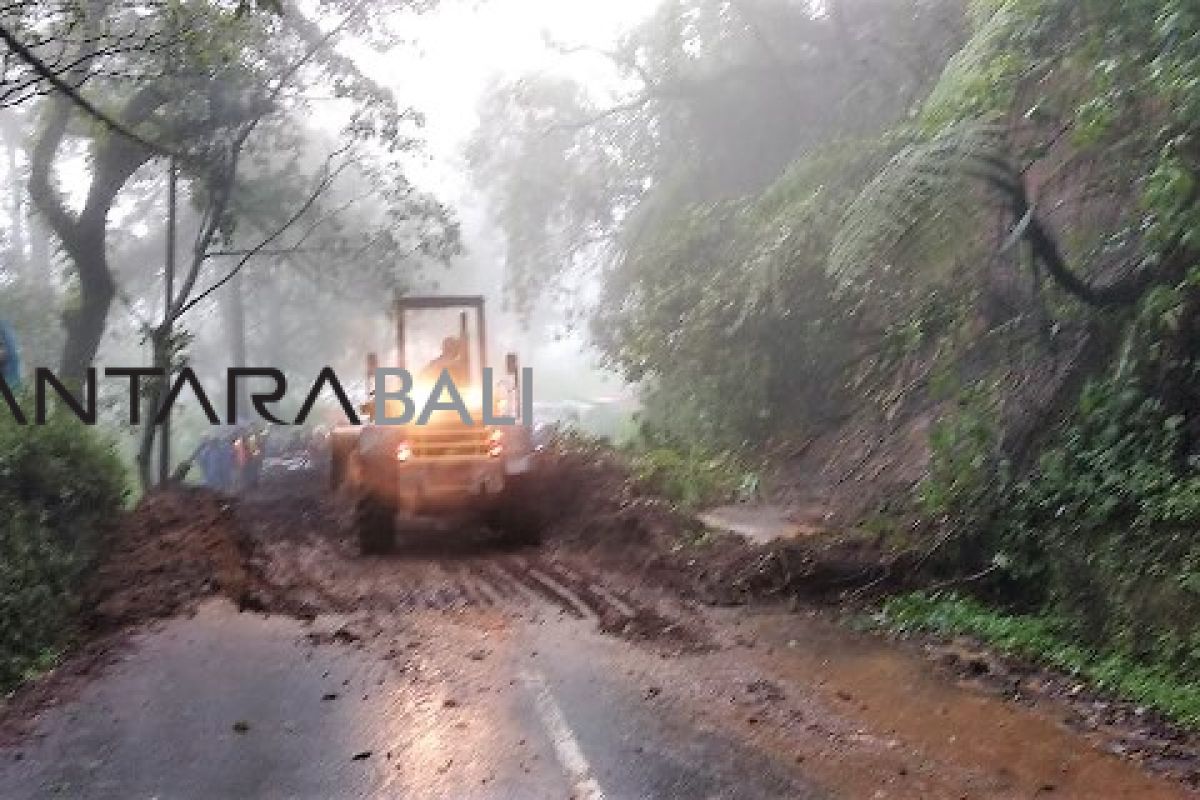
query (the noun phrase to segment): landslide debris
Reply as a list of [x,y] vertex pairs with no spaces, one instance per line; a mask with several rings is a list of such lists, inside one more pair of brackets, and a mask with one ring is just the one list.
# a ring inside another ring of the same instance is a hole
[[636,481],[619,453],[604,445],[578,440],[559,441],[542,453],[538,481],[548,545],[584,554],[598,567],[636,576],[648,582],[656,582],[699,601],[714,604],[738,604],[799,596],[812,599],[826,598],[870,584],[886,574],[887,555],[874,541],[855,533],[831,533],[753,546],[737,535],[711,532],[691,516]]
[[233,500],[204,489],[176,488],[150,493],[114,527],[102,544],[100,558],[83,591],[90,625],[101,631],[152,619],[165,618],[190,609],[201,599],[222,593],[242,608],[263,607],[261,583],[249,566],[253,543],[242,534],[234,518]]
[[[175,488],[151,493],[110,532],[84,594],[91,627],[103,631],[188,611],[204,598],[224,594],[241,608],[266,609],[295,613],[300,607],[331,605],[332,591],[358,574],[340,558],[348,534],[318,474],[289,474],[266,479],[258,492],[245,498],[233,498],[198,488]],[[860,537],[829,535],[752,547],[738,536],[708,532],[695,519],[634,480],[620,453],[604,445],[572,440],[558,442],[540,454],[536,496],[545,529],[545,550],[637,583],[658,586],[701,603],[735,604],[795,597],[822,598],[860,585],[879,576],[883,557],[877,548]],[[487,553],[486,537],[452,542],[438,537],[450,557],[460,548]],[[390,568],[370,561],[357,569],[371,575]],[[347,574],[320,579],[324,563]],[[361,586],[340,587],[354,597]],[[280,557],[294,550],[295,558]]]

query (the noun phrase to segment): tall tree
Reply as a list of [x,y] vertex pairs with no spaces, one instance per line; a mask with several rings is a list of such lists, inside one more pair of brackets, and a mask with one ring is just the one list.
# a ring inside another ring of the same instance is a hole
[[[376,39],[389,35],[380,22],[392,11],[413,7],[405,0],[382,5],[338,0],[322,4],[315,19],[289,8],[287,13],[250,13],[246,3],[183,2],[145,8],[112,0],[94,0],[88,3],[56,5],[57,16],[32,23],[30,4],[15,4],[1,20],[9,40],[20,30],[31,38],[24,51],[43,67],[21,73],[28,87],[50,93],[31,158],[30,191],[33,202],[62,245],[77,283],[78,303],[63,313],[67,338],[59,367],[66,376],[78,378],[95,357],[117,289],[106,248],[110,212],[125,186],[145,164],[168,153],[175,155],[186,178],[206,197],[205,246],[232,232],[237,208],[230,200],[237,184],[240,152],[252,134],[267,131],[304,107],[303,87],[320,81],[354,107],[345,136],[354,147],[382,143],[382,152],[411,148],[419,115],[400,106],[389,92],[370,81],[333,45],[341,36],[354,35]],[[89,184],[83,208],[73,210],[54,180],[56,165],[66,154],[66,141],[83,142],[89,153]],[[180,287],[192,291],[196,283],[185,274]],[[37,58],[49,49],[54,58]],[[163,63],[169,50],[171,66]]]

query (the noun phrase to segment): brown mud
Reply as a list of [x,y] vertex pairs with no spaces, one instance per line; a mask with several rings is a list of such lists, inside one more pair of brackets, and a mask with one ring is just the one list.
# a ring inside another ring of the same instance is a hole
[[234,517],[234,500],[200,489],[180,489],[148,495],[133,512],[127,514],[101,547],[102,557],[84,589],[88,628],[98,631],[106,631],[151,619],[166,618],[192,609],[199,600],[218,594],[226,595],[242,608],[252,608],[262,603],[256,596],[257,581],[246,565],[254,546],[243,534]]
[[[13,739],[16,721],[62,699],[123,651],[122,630],[193,611],[205,598],[225,594],[240,608],[287,614],[307,621],[329,614],[346,621],[323,635],[331,642],[355,646],[380,641],[398,616],[437,613],[536,619],[549,615],[577,620],[665,657],[712,655],[747,644],[730,637],[727,618],[714,623],[711,605],[753,604],[767,609],[836,597],[883,574],[879,552],[870,544],[850,537],[750,547],[734,536],[712,536],[668,503],[647,494],[609,455],[565,450],[543,465],[546,542],[537,548],[505,549],[493,532],[471,520],[454,520],[405,533],[395,554],[362,558],[349,526],[347,508],[327,492],[320,474],[297,471],[270,475],[257,492],[237,499],[198,490],[178,490],[152,495],[122,521],[88,588],[90,613],[80,650],[57,670],[11,697],[0,717],[0,735]],[[948,678],[1015,705],[1043,707],[1063,729],[1086,737],[1096,749],[1127,758],[1194,788],[1200,781],[1200,739],[1140,710],[1091,694],[1069,679],[956,643],[951,647],[926,642],[919,659]],[[875,685],[866,679],[855,691],[874,693],[873,708],[887,709],[887,695],[904,687]],[[821,667],[837,673],[833,648]]]
[[632,480],[615,455],[603,448],[569,447],[546,456],[543,481],[551,544],[584,554],[590,562],[625,574],[634,569],[638,576],[709,605],[737,605],[755,602],[799,599],[826,601],[866,586],[880,587],[889,573],[890,557],[874,539],[854,532],[788,539],[753,546],[737,535],[708,531],[689,514],[682,513]]

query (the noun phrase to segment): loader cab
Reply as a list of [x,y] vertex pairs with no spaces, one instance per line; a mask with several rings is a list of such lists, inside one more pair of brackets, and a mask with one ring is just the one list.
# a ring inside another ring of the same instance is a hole
[[[398,296],[393,303],[392,313],[396,331],[395,352],[390,365],[408,371],[413,381],[412,396],[419,407],[424,404],[443,370],[448,372],[475,420],[481,417],[488,352],[487,324],[483,298],[479,296]],[[519,361],[515,353],[508,353],[502,369],[491,369],[493,413],[517,417],[520,413]],[[380,365],[378,356],[373,353],[367,356],[367,377],[370,396],[362,409],[368,419],[374,415],[374,377]],[[435,422],[449,420],[445,412],[439,412]]]

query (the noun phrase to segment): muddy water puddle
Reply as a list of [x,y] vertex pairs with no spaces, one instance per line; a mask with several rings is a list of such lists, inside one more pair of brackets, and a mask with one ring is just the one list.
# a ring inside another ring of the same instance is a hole
[[732,659],[785,698],[797,693],[805,699],[790,715],[770,709],[787,703],[766,703],[779,725],[764,737],[808,760],[831,783],[862,797],[1005,797],[1170,798],[1198,796],[1174,778],[1149,774],[1136,762],[1105,752],[1102,736],[1084,737],[1069,727],[1070,710],[1048,702],[1034,707],[1013,703],[960,682],[917,650],[855,632],[816,615],[781,613],[720,613],[723,629],[733,632],[738,655]]

